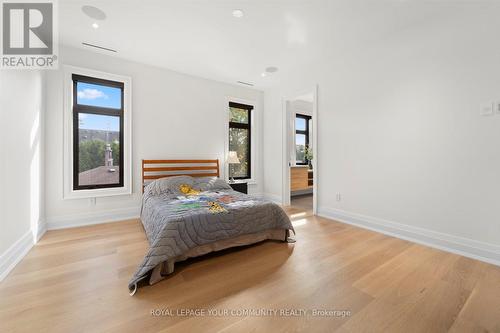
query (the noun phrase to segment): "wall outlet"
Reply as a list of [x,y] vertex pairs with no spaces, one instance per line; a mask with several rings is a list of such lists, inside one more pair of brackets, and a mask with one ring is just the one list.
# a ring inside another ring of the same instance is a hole
[[496,106],[496,103],[488,102],[490,103],[482,103],[480,106],[480,115],[483,116],[490,116],[494,115],[494,108],[495,110],[494,103]]
[[341,201],[342,198],[340,193],[337,193],[336,196],[336,201]]
[[494,112],[498,115],[500,115],[500,101],[496,101],[494,104]]

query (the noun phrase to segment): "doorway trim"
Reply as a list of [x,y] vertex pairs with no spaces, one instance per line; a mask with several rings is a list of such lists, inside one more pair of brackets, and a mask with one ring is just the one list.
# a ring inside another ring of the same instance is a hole
[[291,202],[290,197],[291,193],[290,188],[290,177],[291,155],[289,149],[290,145],[289,144],[290,138],[288,134],[292,132],[293,125],[293,121],[292,117],[288,117],[289,102],[293,100],[297,97],[309,93],[313,92],[313,106],[312,115],[313,131],[312,135],[313,153],[313,158],[312,162],[313,170],[313,215],[317,214],[319,176],[318,169],[318,84],[309,89],[300,91],[292,95],[282,97],[282,178],[282,205],[289,206]]

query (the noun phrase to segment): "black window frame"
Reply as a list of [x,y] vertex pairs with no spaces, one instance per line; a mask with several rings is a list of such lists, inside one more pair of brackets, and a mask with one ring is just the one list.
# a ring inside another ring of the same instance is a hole
[[[298,118],[305,119],[306,129],[307,130],[297,130],[295,127],[295,135],[300,134],[306,135],[305,136],[305,146],[307,147],[309,146],[310,138],[309,139],[310,132],[309,121],[313,118],[310,116],[296,113],[295,117]],[[298,162],[296,157],[295,160],[296,165],[309,165],[309,161],[306,157],[303,162]],[[295,152],[297,145],[295,141],[295,143]]]
[[[124,187],[124,105],[124,82],[114,81],[92,77],[76,74],[72,74],[73,90],[73,106],[72,110],[73,122],[73,191],[84,190],[102,189],[109,188],[120,188]],[[119,148],[120,146],[119,183],[109,184],[79,185],[79,114],[81,113],[119,117],[120,121]],[[120,109],[85,105],[77,103],[77,86],[78,82],[94,84],[121,89],[121,102]]]
[[231,128],[242,129],[248,129],[248,145],[247,149],[248,153],[248,161],[247,176],[241,177],[233,177],[233,179],[238,180],[251,179],[252,173],[251,166],[252,168],[251,157],[252,157],[251,150],[251,143],[252,133],[251,126],[252,114],[253,106],[245,104],[233,102],[229,102],[229,107],[234,108],[243,109],[247,111],[248,115],[248,124],[229,121],[229,125],[228,136],[230,135]]

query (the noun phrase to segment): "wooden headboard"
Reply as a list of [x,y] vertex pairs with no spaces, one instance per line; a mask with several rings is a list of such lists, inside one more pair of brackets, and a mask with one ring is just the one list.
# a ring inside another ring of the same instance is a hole
[[213,160],[142,160],[142,186],[144,192],[144,187],[152,181],[160,178],[184,175],[195,177],[220,176],[219,167],[219,159]]

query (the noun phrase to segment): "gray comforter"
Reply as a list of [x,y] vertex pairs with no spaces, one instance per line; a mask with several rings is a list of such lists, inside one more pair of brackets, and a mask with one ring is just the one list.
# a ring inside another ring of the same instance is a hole
[[192,248],[217,241],[273,229],[293,230],[293,226],[284,211],[277,205],[269,201],[234,191],[227,186],[211,187],[197,194],[187,195],[168,190],[164,191],[158,190],[156,184],[151,184],[146,189],[143,199],[141,218],[150,246],[149,251],[133,276],[129,283],[129,290],[135,292],[139,281],[146,278],[155,267],[169,259],[177,257]]

